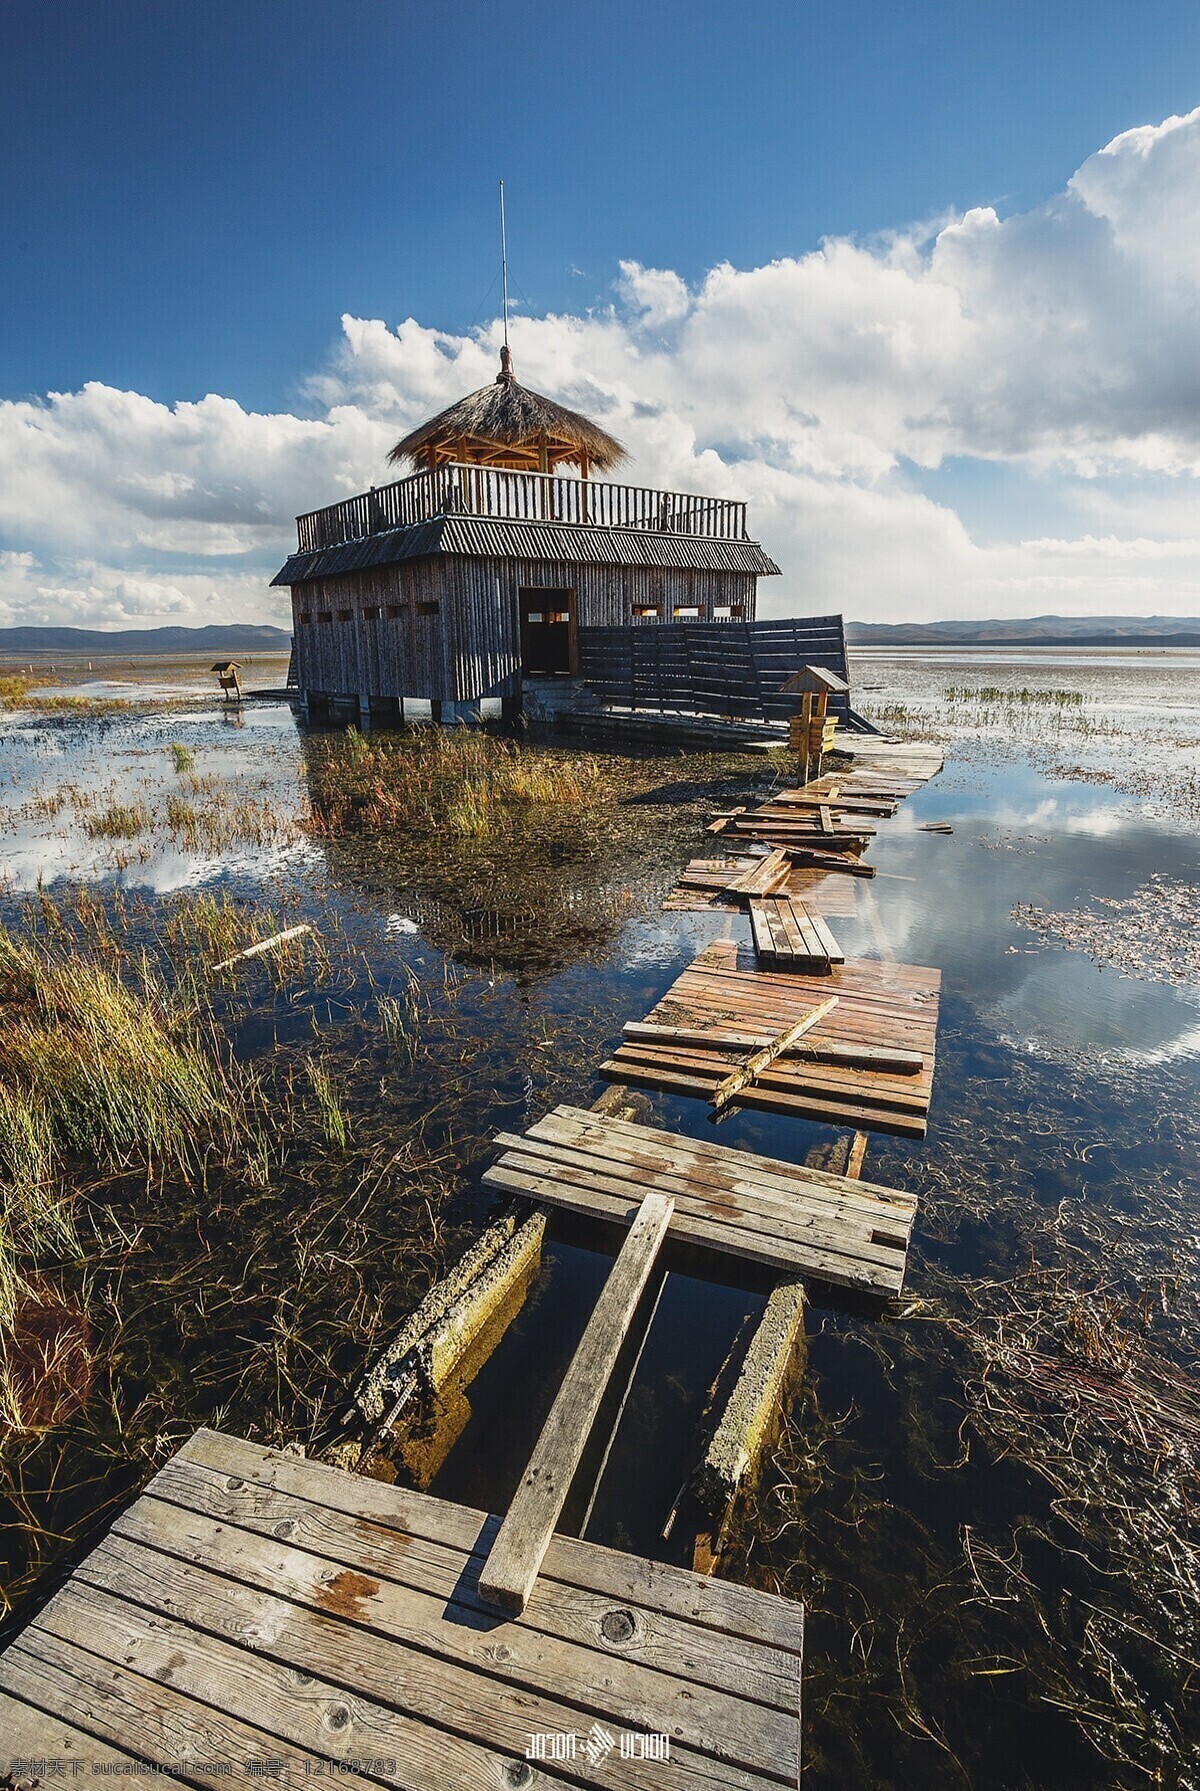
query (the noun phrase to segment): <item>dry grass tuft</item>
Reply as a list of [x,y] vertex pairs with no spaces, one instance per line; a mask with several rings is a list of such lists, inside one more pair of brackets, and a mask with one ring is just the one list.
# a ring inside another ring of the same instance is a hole
[[106,808],[84,815],[85,832],[92,838],[136,838],[149,827],[150,816],[142,803],[125,803],[113,801]]
[[502,831],[517,817],[534,806],[593,808],[612,798],[600,761],[586,754],[561,753],[508,741],[476,730],[417,729],[406,734],[368,738],[353,730],[325,743],[313,762],[311,831],[323,837],[439,830],[461,838],[479,838]]

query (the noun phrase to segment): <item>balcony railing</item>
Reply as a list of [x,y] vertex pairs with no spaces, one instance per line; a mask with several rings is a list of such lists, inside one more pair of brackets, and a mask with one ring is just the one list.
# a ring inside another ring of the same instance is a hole
[[299,551],[311,551],[447,515],[462,514],[503,520],[585,524],[739,540],[746,538],[746,503],[568,477],[455,464],[421,472],[297,518]]

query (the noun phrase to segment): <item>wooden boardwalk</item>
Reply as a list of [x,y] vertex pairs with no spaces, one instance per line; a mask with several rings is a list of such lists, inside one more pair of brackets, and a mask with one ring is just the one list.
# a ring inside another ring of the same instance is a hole
[[414,1791],[511,1791],[618,1785],[637,1791],[759,1790],[798,1783],[803,1607],[770,1595],[556,1535],[521,1619],[502,1619],[479,1598],[478,1575],[498,1525],[479,1512],[202,1429],[175,1456],[0,1659],[0,1771],[14,1756],[134,1776],[139,1762],[172,1782],[211,1788],[222,1767],[295,1785],[316,1776]]
[[685,1035],[687,1040],[627,1038],[601,1070],[607,1079],[708,1098],[731,1069],[730,1054],[751,1030],[769,1038],[777,1036],[815,1004],[837,994],[838,1004],[793,1052],[776,1060],[734,1097],[737,1102],[835,1124],[923,1137],[931,1099],[940,983],[939,970],[864,959],[834,967],[827,976],[759,971],[739,963],[736,942],[719,940],[698,955],[647,1017],[650,1026]]
[[917,1200],[910,1194],[621,1121],[564,1105],[537,1122],[524,1135],[500,1134],[504,1153],[484,1177],[490,1184],[555,1205],[621,1224],[630,1224],[648,1190],[669,1194],[675,1201],[670,1236],[790,1273],[885,1296],[900,1292]]
[[[489,1184],[628,1229],[505,1519],[203,1429],[188,1441],[0,1658],[0,1769],[18,1778],[151,1775],[207,1791],[224,1777],[267,1776],[289,1786],[317,1776],[403,1791],[543,1791],[620,1785],[623,1791],[761,1791],[799,1783],[803,1606],[769,1594],[564,1537],[555,1531],[625,1339],[646,1304],[662,1247],[672,1239],[765,1265],[785,1277],[787,1321],[758,1351],[770,1370],[750,1401],[760,1428],[792,1353],[804,1310],[799,1276],[884,1297],[901,1292],[916,1198],[888,1188],[564,1106],[519,1134],[501,1134]],[[793,969],[752,969],[728,940],[702,951],[645,1020],[631,1022],[604,1075],[709,1100],[716,1117],[735,1102],[859,1129],[839,1166],[860,1167],[867,1129],[923,1136],[932,1091],[939,973],[888,961],[844,962],[825,917],[875,911],[859,854],[899,802],[942,768],[937,752],[868,740],[852,768],[720,819],[726,857],[693,862],[668,905],[747,907],[763,959]],[[744,1414],[732,1428],[731,1487],[746,1466]]]
[[844,963],[845,957],[832,933],[819,913],[793,896],[751,898],[749,909],[756,956],[760,965],[782,969],[808,970],[814,973],[829,972],[835,964]]

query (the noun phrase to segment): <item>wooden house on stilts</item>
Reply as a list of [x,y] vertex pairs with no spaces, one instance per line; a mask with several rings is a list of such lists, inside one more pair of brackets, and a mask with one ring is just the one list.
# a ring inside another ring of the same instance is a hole
[[307,704],[354,701],[363,714],[402,714],[405,700],[429,701],[435,718],[452,719],[495,697],[509,714],[517,713],[530,682],[580,674],[581,640],[589,631],[642,628],[649,624],[754,622],[758,578],[780,571],[746,531],[746,506],[741,502],[625,485],[594,477],[613,471],[625,457],[621,445],[592,421],[518,384],[506,344],[496,382],[453,405],[397,443],[390,460],[414,468],[407,477],[298,518],[298,548],[272,582],[291,588],[297,684]]

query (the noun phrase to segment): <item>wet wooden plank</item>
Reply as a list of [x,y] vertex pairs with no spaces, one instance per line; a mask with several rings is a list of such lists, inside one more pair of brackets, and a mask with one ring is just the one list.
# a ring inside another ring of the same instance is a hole
[[608,1277],[547,1418],[531,1458],[479,1578],[479,1591],[485,1602],[518,1616],[525,1610],[621,1349],[669,1226],[675,1203],[669,1195],[646,1195]]
[[[734,1098],[740,1103],[912,1136],[923,1136],[932,1095],[940,977],[936,969],[859,959],[831,966],[828,975],[741,966],[734,941],[717,941],[693,960],[646,1018],[645,1027],[659,1030],[625,1037],[601,1073],[610,1080],[662,1088],[707,1099],[728,1073],[728,1035],[755,1031],[774,1037],[822,998],[836,994],[839,1004],[807,1036],[810,1046],[840,1046],[837,1053],[803,1052],[781,1056]],[[888,1053],[902,1054],[902,1062],[889,1064]],[[706,1031],[715,1034],[710,1047],[701,1038]],[[686,1039],[667,1039],[667,1033],[686,1034]]]
[[710,1099],[710,1104],[716,1109],[723,1108],[742,1089],[758,1078],[770,1065],[831,1012],[839,999],[834,996],[817,1005],[782,1029],[765,1044],[751,1053],[741,1065],[720,1080]]
[[[924,1062],[920,1053],[896,1048],[812,1043],[806,1039],[789,1045],[783,1054],[810,1058],[816,1061],[887,1070],[905,1074],[917,1074]],[[761,1032],[664,1026],[646,1022],[627,1022],[623,1028],[624,1036],[634,1042],[665,1045],[674,1044],[747,1051],[770,1042],[770,1036]]]
[[[176,1460],[200,1463],[241,1486],[251,1483],[274,1489],[347,1517],[397,1531],[404,1537],[423,1537],[463,1552],[485,1554],[499,1521],[481,1512],[409,1489],[351,1475],[322,1463],[298,1459],[293,1455],[202,1427],[179,1450]],[[571,1538],[555,1536],[539,1580],[579,1588],[636,1610],[640,1625],[643,1611],[656,1610],[691,1625],[798,1652],[803,1638],[798,1605],[729,1581],[718,1581]]]
[[764,857],[753,862],[749,868],[732,878],[725,886],[728,893],[732,895],[758,896],[770,893],[779,885],[787,880],[791,867],[786,853],[777,849],[770,852]]
[[726,1253],[840,1284],[887,1294],[899,1292],[915,1208],[912,1196],[742,1152],[707,1145],[581,1110],[560,1106],[521,1135],[500,1134],[503,1155],[484,1177],[491,1184],[620,1223],[628,1223],[648,1187],[670,1194],[675,1203],[670,1235]]
[[621,1758],[621,1783],[632,1791],[699,1791],[714,1784],[750,1791],[795,1780],[803,1611],[788,1600],[555,1536],[524,1618],[511,1620],[484,1610],[476,1579],[500,1526],[496,1518],[211,1432],[198,1432],[0,1659],[0,1733],[22,1754],[121,1767],[143,1761],[188,1785],[211,1786],[214,1763],[241,1773],[252,1760],[266,1776],[282,1756],[303,1774],[416,1791],[474,1791],[483,1786],[600,1788],[611,1783],[610,1762],[577,1755],[544,1767],[526,1757],[535,1733],[586,1735],[591,1726],[669,1736],[669,1759]]

